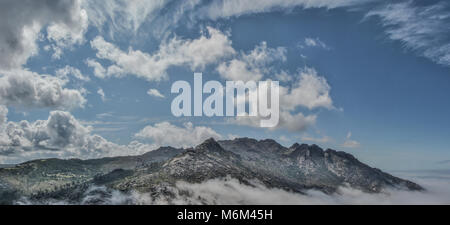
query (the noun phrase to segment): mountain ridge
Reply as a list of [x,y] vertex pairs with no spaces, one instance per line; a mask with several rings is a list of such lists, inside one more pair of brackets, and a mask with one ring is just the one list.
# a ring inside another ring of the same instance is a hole
[[335,193],[342,186],[348,186],[369,193],[380,193],[386,188],[395,188],[416,191],[425,190],[420,186],[410,181],[398,178],[363,163],[350,154],[330,149],[324,150],[317,145],[295,144],[289,147],[284,147],[272,139],[258,140],[247,138],[239,138],[232,140],[225,140],[217,141],[211,138],[193,148],[181,149],[169,147],[163,147],[138,156],[125,156],[86,160],[74,159],[45,159],[29,161],[15,166],[0,169],[0,196],[5,196],[6,201],[0,200],[0,203],[8,204],[19,196],[25,196],[37,200],[52,198],[69,200],[75,202],[80,199],[88,188],[93,185],[102,185],[112,190],[124,192],[137,191],[167,198],[178,182],[199,183],[218,178],[231,177],[246,185],[251,185],[251,180],[257,180],[270,188],[277,188],[302,194],[311,189],[321,191],[327,194]]

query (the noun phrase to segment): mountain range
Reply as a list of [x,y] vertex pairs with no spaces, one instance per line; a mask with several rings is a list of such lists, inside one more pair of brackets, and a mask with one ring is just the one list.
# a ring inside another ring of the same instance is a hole
[[[213,179],[232,178],[245,185],[253,186],[256,180],[268,188],[275,188],[294,193],[304,194],[310,190],[316,190],[328,194],[335,194],[343,185],[369,193],[379,193],[388,188],[415,191],[425,190],[420,186],[410,181],[399,178],[364,164],[350,154],[330,149],[325,150],[316,145],[296,144],[286,148],[273,140],[258,140],[247,138],[238,139],[218,141],[210,139],[195,147],[186,149],[167,147],[163,147],[139,156],[128,156],[85,160],[75,159],[46,159],[30,161],[20,164],[0,167],[0,204],[14,204],[24,199],[33,204],[45,204],[48,200],[61,201],[70,204],[102,204],[104,199],[113,192],[126,193],[148,193],[153,199],[164,198],[171,204],[170,199],[175,195],[174,190],[178,182],[197,184]],[[86,193],[93,190],[96,197],[86,200]],[[178,192],[177,195],[190,196],[188,192]]]

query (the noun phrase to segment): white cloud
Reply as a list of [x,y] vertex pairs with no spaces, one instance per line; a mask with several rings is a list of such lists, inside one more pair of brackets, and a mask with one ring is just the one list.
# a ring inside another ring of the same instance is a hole
[[[273,128],[269,128],[272,130],[283,129],[293,132],[300,132],[305,130],[309,127],[315,124],[317,119],[317,115],[310,115],[306,116],[300,112],[295,114],[290,112],[281,110],[280,115],[279,122],[277,126]],[[261,119],[266,119],[258,116],[253,117],[247,116],[239,116],[237,117],[228,119],[227,121],[232,124],[253,127],[260,127],[260,123]]]
[[324,77],[319,76],[316,70],[312,68],[306,68],[300,71],[299,78],[290,89],[285,87],[280,87],[280,107],[286,110],[293,110],[297,107],[302,106],[311,109],[321,107],[329,109],[333,109],[333,103],[332,99],[330,95],[331,88],[328,83]]
[[352,133],[350,132],[348,132],[346,138],[349,139],[352,137]]
[[234,134],[228,134],[227,137],[228,140],[234,140],[241,137],[241,136]]
[[290,113],[286,111],[280,111],[280,119],[279,124],[277,128],[283,128],[293,132],[298,132],[306,130],[309,126],[314,125],[317,119],[317,115],[310,115],[306,116],[302,113]]
[[4,124],[5,125],[7,121],[7,117],[8,111],[7,107],[0,105],[0,128],[4,128]]
[[84,81],[90,81],[90,79],[89,77],[82,74],[79,69],[70,66],[66,66],[64,67],[59,69],[55,71],[55,75],[62,80],[69,82],[69,75],[73,76],[74,77],[79,80]]
[[96,69],[99,77],[108,77],[112,76],[119,77],[129,74],[152,81],[159,81],[167,77],[166,70],[172,66],[187,66],[193,69],[201,69],[208,64],[215,63],[219,60],[230,55],[234,54],[234,50],[231,46],[231,42],[227,35],[213,28],[207,27],[208,35],[202,35],[198,39],[192,40],[181,40],[176,37],[170,40],[166,43],[162,43],[158,51],[153,54],[144,53],[138,50],[129,49],[127,53],[110,43],[105,41],[102,37],[96,37],[91,43],[92,48],[97,50],[97,58],[106,59],[115,64],[102,71],[100,66],[93,61],[88,61],[88,64]]
[[341,147],[348,148],[356,148],[360,147],[360,143],[354,140],[346,140],[341,146]]
[[[2,153],[0,157],[2,161],[20,160],[20,161],[32,159],[36,157],[41,157],[45,155],[51,155],[61,157],[83,157],[81,158],[103,155],[99,153],[106,150],[101,147],[109,144],[99,136],[89,136],[90,128],[83,126],[68,113],[60,111],[55,111],[50,114],[48,120],[42,121],[40,120],[33,123],[26,121],[22,121],[18,123],[12,122],[8,122],[2,133],[1,145]],[[61,148],[65,151],[56,151]]]
[[129,31],[136,32],[144,22],[157,16],[161,9],[169,3],[169,0],[135,0],[131,1],[127,0],[110,0],[108,1],[84,1],[84,6],[89,14],[89,22],[101,30],[104,30],[105,26],[111,30],[111,32],[118,32]]
[[22,68],[29,58],[38,53],[37,39],[45,38],[40,33],[43,27],[48,26],[47,37],[51,44],[48,49],[52,47],[56,50],[55,54],[61,54],[64,48],[69,48],[75,44],[81,44],[84,39],[84,34],[87,28],[87,14],[81,7],[81,0],[69,1],[65,0],[51,1],[33,1],[25,3],[16,1],[6,0],[0,2],[0,26],[3,30],[0,34],[0,74],[0,104],[28,107],[68,109],[83,107],[86,101],[82,94],[84,90],[76,90],[64,88],[69,80],[67,75],[71,75],[80,80],[87,81],[87,77],[83,76],[78,69],[67,66],[56,71],[56,77],[34,73]]
[[87,59],[85,62],[88,66],[94,69],[94,75],[99,78],[106,78],[107,75],[106,74],[107,71],[106,70],[100,63],[93,59]]
[[3,76],[0,77],[0,104],[27,107],[49,108],[64,109],[71,109],[79,107],[84,107],[86,100],[82,95],[82,91],[64,88],[67,81],[62,80],[56,77],[45,75],[40,75],[36,73],[25,70],[13,70],[11,71],[3,72]]
[[154,150],[155,146],[143,144],[138,142],[132,142],[127,146],[115,144],[106,140],[102,137],[91,133],[93,128],[89,126],[85,126],[79,121],[74,118],[70,113],[62,111],[51,111],[47,120],[38,120],[34,122],[23,121],[19,122],[7,122],[6,115],[8,111],[6,107],[0,105],[0,163],[18,163],[33,159],[57,157],[60,158],[79,158],[83,159],[116,156],[141,154],[148,151]]
[[268,48],[266,42],[262,42],[247,54],[242,51],[238,57],[228,62],[221,63],[217,68],[217,70],[223,79],[232,80],[238,81],[239,80],[248,81],[252,80],[257,81],[261,80],[265,75],[270,75],[271,72],[274,72],[274,69],[269,66],[275,61],[286,61],[286,55],[287,51],[286,48],[281,47],[275,48]]
[[219,0],[217,1],[212,1],[212,3],[204,7],[200,12],[201,15],[214,20],[222,18],[237,17],[244,15],[269,12],[274,11],[286,11],[296,7],[309,8],[328,8],[328,9],[358,5],[373,1],[374,0],[248,0],[244,1],[238,0]]
[[366,18],[371,17],[378,17],[381,21],[383,26],[386,28],[385,32],[390,39],[401,42],[405,48],[410,49],[427,58],[439,64],[450,66],[450,41],[449,37],[450,31],[448,27],[450,20],[450,5],[445,1],[441,1],[433,4],[421,5],[413,1],[402,1],[404,2],[386,4],[382,7],[373,10],[367,13]]
[[86,10],[82,9],[80,1],[75,1],[75,5],[70,16],[70,23],[58,23],[52,22],[47,28],[47,39],[52,43],[51,47],[54,51],[53,58],[59,59],[64,49],[70,48],[74,45],[79,44],[84,44],[85,40],[84,36],[87,30],[88,26],[88,16]]
[[109,117],[113,117],[114,116],[113,113],[109,112],[104,112],[106,113],[101,113],[96,115],[97,118],[102,119]]
[[[280,122],[274,129],[285,129],[296,132],[305,130],[316,122],[317,115],[310,115],[306,116],[302,113],[293,113],[297,108],[301,106],[311,109],[322,107],[329,109],[333,109],[333,102],[330,95],[330,87],[325,78],[318,75],[317,71],[311,68],[306,68],[299,71],[299,79],[294,83],[292,87],[286,87],[280,86]],[[267,43],[263,42],[247,54],[242,52],[234,59],[227,63],[220,64],[217,69],[220,75],[224,78],[230,80],[242,80],[246,81],[253,80],[257,81],[262,79],[265,75],[276,74],[275,78],[281,78],[285,81],[293,80],[293,76],[289,75],[285,70],[277,71],[271,64],[277,61],[282,62],[286,62],[286,49],[282,47],[274,48],[268,48]],[[261,117],[243,117],[228,119],[228,122],[235,124],[254,127],[260,127]]]
[[[317,108],[325,108],[330,110],[335,108],[330,94],[331,89],[328,83],[324,77],[319,76],[316,70],[312,68],[306,68],[299,71],[299,79],[295,82],[294,82],[292,87],[285,87],[280,85],[280,120],[278,126],[272,129],[286,129],[290,131],[298,132],[306,130],[309,126],[314,125],[317,119],[317,114],[306,115],[300,112],[295,114],[295,111],[300,107],[305,107],[310,110]],[[244,116],[230,119],[228,121],[234,124],[256,127],[260,127],[261,117],[248,117]]]
[[97,94],[99,94],[102,101],[105,102],[107,99],[105,94],[102,88],[99,88],[97,92]]
[[283,70],[275,74],[275,80],[277,80],[281,82],[287,82],[292,81],[293,77],[289,75],[286,71]]
[[[80,0],[70,1],[65,0],[55,1],[35,1],[23,2],[12,0],[5,0],[0,2],[0,26],[3,30],[0,34],[0,53],[2,56],[0,59],[0,69],[6,70],[19,68],[26,63],[29,57],[37,54],[38,48],[36,41],[42,28],[46,25],[51,25],[68,28],[65,31],[73,29],[75,31],[79,25],[81,12],[80,4]],[[58,36],[52,31],[50,37],[54,41],[68,43],[66,38],[73,35],[68,35]]]
[[165,96],[158,91],[160,90],[154,89],[149,89],[147,93],[148,95],[160,98],[165,98]]
[[195,127],[192,123],[189,122],[184,124],[183,127],[179,127],[172,124],[168,122],[162,122],[156,124],[152,126],[151,125],[147,126],[135,135],[137,138],[146,139],[152,140],[155,145],[161,146],[184,147],[192,147],[197,145],[210,138],[220,139],[223,137],[212,129],[208,127],[200,126]]
[[313,137],[305,135],[306,136],[301,137],[301,140],[305,142],[322,143],[328,143],[332,141],[332,138],[328,137],[329,136],[317,137]]
[[234,59],[227,63],[223,63],[218,66],[217,70],[222,77],[228,80],[234,80],[238,81],[239,80],[248,81],[253,80],[257,81],[261,79],[263,75],[257,71],[250,69],[246,63],[240,60]]
[[164,0],[111,0],[107,1],[84,1],[84,7],[88,12],[90,24],[98,28],[103,34],[108,33],[110,37],[114,39],[117,36],[135,37],[141,35],[153,34],[158,38],[164,36],[180,24],[187,21],[192,22],[192,18],[196,13],[195,8],[204,0],[186,0],[182,1]]
[[[309,190],[302,194],[296,193],[278,188],[272,188],[268,187],[258,180],[250,180],[245,183],[229,176],[227,177],[207,180],[200,183],[191,183],[180,181],[175,184],[175,186],[170,186],[165,189],[168,193],[161,195],[152,195],[152,193],[145,193],[134,191],[130,193],[125,193],[114,190],[109,190],[105,187],[90,187],[84,194],[85,198],[78,204],[85,204],[93,198],[98,197],[98,193],[109,193],[102,196],[101,202],[105,204],[118,205],[130,204],[143,205],[255,205],[425,205],[434,205],[439,204],[446,205],[450,203],[450,195],[449,188],[450,182],[448,178],[436,178],[436,174],[431,174],[424,178],[411,177],[413,181],[418,183],[426,189],[426,191],[409,191],[390,188],[385,189],[382,193],[366,193],[359,190],[347,187],[340,187],[335,194],[326,194],[322,192],[314,190]],[[23,197],[17,204],[70,204],[69,202],[59,201],[34,202]]]
[[[414,178],[413,180],[423,186],[428,190],[422,192],[401,190],[392,188],[387,188],[381,193],[373,194],[347,187],[340,187],[336,193],[328,195],[322,192],[313,190],[309,190],[304,194],[299,194],[281,189],[268,187],[256,180],[250,181],[251,185],[247,185],[233,178],[228,177],[224,178],[210,180],[195,184],[183,182],[177,182],[177,189],[175,193],[176,199],[172,200],[172,204],[197,204],[240,205],[246,204],[253,205],[322,205],[328,204],[335,205],[343,204],[352,205],[377,205],[381,204],[385,205],[424,204],[450,204],[450,195],[448,187],[449,183],[449,179],[423,178],[418,179]],[[146,198],[142,195],[139,195],[142,204],[158,204],[158,199],[152,199]],[[179,193],[189,193],[189,197],[184,196]],[[145,200],[152,200],[150,203]],[[168,204],[159,202],[159,204]]]
[[322,48],[328,50],[330,49],[325,43],[318,38],[313,38],[307,37],[306,39],[305,37],[304,43],[300,45],[301,48],[310,47],[317,47]]
[[346,137],[346,138],[345,142],[341,145],[341,147],[348,148],[358,148],[362,145],[359,142],[351,139],[352,138],[352,134],[353,133],[349,132]]
[[291,139],[283,135],[279,137],[279,140],[282,142],[286,142],[284,143],[289,142],[291,141]]

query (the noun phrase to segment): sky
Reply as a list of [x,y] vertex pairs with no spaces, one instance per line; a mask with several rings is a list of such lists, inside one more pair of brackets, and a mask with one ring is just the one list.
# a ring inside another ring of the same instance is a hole
[[[84,0],[24,1],[0,0],[0,163],[7,164],[42,158],[90,158],[141,154],[161,146],[188,147],[195,146],[208,138],[223,139],[246,137],[275,140],[286,146],[296,143],[307,143],[348,152],[369,165],[387,170],[449,169],[450,163],[450,105],[448,101],[450,90],[450,4],[443,0],[424,1],[412,0],[387,1],[381,0],[226,0],[210,1],[196,0],[176,1],[166,0],[102,1]],[[180,79],[192,83],[195,72],[203,74],[204,81],[215,80],[224,83],[231,80],[280,81],[280,122],[276,128],[262,128],[251,118],[210,117],[174,117],[171,112],[171,102],[177,95],[171,93],[171,85]]]

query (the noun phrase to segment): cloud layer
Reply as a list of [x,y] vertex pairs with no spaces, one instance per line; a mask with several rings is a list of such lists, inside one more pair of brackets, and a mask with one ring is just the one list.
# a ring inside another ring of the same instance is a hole
[[[412,205],[425,204],[450,204],[450,193],[448,188],[450,181],[448,178],[416,178],[416,180],[428,190],[421,192],[416,192],[393,189],[386,189],[383,193],[375,194],[364,193],[358,190],[346,187],[341,187],[337,193],[329,195],[323,193],[319,191],[308,191],[303,195],[275,188],[268,188],[258,181],[248,181],[252,185],[244,184],[237,180],[229,177],[210,180],[200,183],[195,183],[177,182],[176,187],[164,187],[165,193],[170,193],[170,195],[152,195],[152,193],[142,193],[135,191],[128,193],[124,193],[102,187],[93,186],[86,191],[83,198],[79,204],[89,204],[91,203],[113,205],[131,204],[144,205],[165,205],[169,204],[180,205],[202,205],[206,204],[225,205],[343,205],[403,205],[408,204]],[[38,204],[53,204],[60,205],[69,204],[69,202],[49,200],[45,202],[38,202]],[[23,199],[15,203],[18,204],[37,204],[27,199]]]
[[450,21],[450,15],[449,11],[450,7],[449,3],[445,1],[440,1],[435,4],[421,4],[417,1],[403,1],[401,2],[387,4],[371,11],[367,13],[366,17],[377,17],[381,20],[382,24],[386,29],[385,32],[390,39],[401,42],[405,48],[410,49],[427,58],[439,64],[450,66],[450,29],[448,25]]

